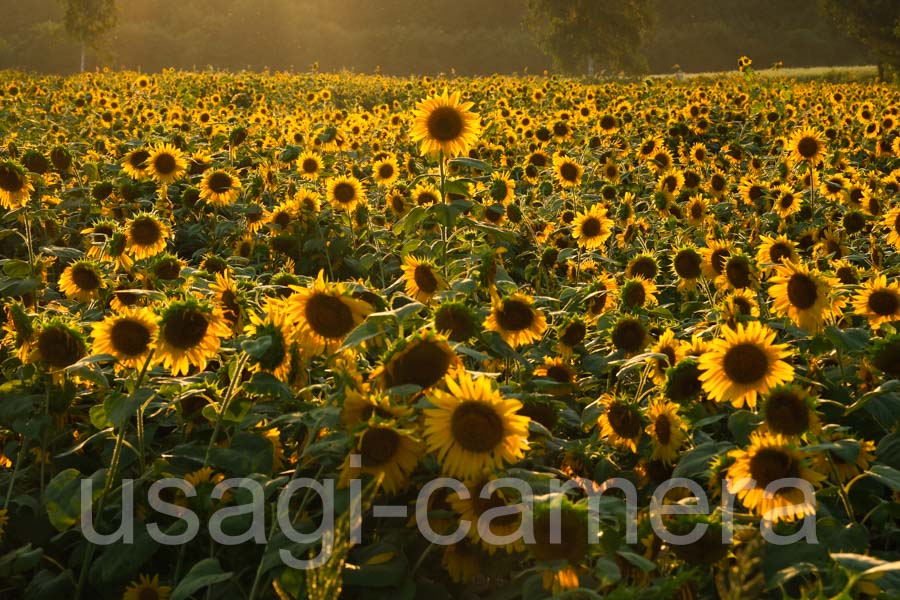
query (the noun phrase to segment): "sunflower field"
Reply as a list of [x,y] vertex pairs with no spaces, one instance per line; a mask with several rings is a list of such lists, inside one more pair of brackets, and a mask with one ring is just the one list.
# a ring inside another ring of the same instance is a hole
[[96,72],[67,78],[0,72],[0,370],[0,598],[167,600],[205,599],[456,598],[899,598],[900,581],[900,88],[872,82],[831,83],[758,77],[743,57],[740,73],[712,78],[610,82],[559,77],[401,78],[346,73]]

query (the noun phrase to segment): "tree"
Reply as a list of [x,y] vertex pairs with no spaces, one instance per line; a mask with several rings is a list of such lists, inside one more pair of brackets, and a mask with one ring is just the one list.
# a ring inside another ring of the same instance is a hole
[[650,0],[573,0],[562,2],[555,0],[527,0],[526,24],[535,37],[538,44],[553,60],[556,67],[564,71],[593,73],[596,68],[603,69],[613,72],[642,72],[647,70],[647,63],[642,48],[652,27]]
[[85,57],[87,48],[96,49],[103,36],[116,25],[117,19],[116,0],[60,0],[65,10],[63,21],[66,32],[81,45],[80,69],[83,73],[85,69]]
[[820,10],[840,28],[866,46],[878,63],[880,80],[884,80],[884,66],[889,65],[896,70],[900,70],[900,0],[819,0]]

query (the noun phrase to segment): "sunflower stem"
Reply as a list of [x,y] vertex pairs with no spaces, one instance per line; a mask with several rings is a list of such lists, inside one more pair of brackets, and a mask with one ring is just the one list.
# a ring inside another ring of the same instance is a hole
[[35,276],[35,257],[33,247],[33,236],[31,226],[31,218],[26,204],[23,208],[26,234],[26,246],[28,251],[30,275]]
[[[448,264],[447,260],[448,252],[448,231],[450,224],[448,219],[447,224],[441,226],[442,242],[442,269],[445,279],[448,278]],[[439,153],[439,166],[440,184],[441,200],[442,204],[447,205],[446,190],[446,177],[444,163],[444,154],[442,148]],[[446,218],[450,211],[445,211],[444,215]]]
[[237,382],[239,382],[244,368],[249,358],[248,354],[242,353],[236,367],[234,375],[230,381],[220,409],[217,414],[216,423],[205,453],[204,466],[209,466],[210,455],[222,426],[222,421],[237,388]]
[[3,506],[4,510],[8,508],[14,488],[14,483],[21,464],[24,459],[24,456],[27,444],[27,439],[23,436],[21,445],[18,451],[15,464],[12,471],[6,493]]
[[842,483],[832,458],[830,452],[826,451],[825,454],[829,464],[830,469],[837,483],[837,488],[838,494],[841,499],[844,508],[851,522],[855,523],[856,519],[847,492],[850,486],[845,487]]

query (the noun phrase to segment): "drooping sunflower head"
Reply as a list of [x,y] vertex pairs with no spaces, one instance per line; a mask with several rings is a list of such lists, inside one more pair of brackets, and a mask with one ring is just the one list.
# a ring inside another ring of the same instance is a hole
[[271,298],[265,303],[263,314],[250,313],[250,322],[245,329],[249,342],[244,348],[250,357],[250,362],[257,371],[270,373],[283,382],[287,382],[291,364],[291,354],[293,335],[292,327],[285,317],[283,303]]
[[287,298],[286,312],[289,319],[296,324],[295,333],[299,344],[304,351],[315,355],[336,350],[340,345],[347,334],[363,321],[373,310],[371,304],[360,299],[354,298],[342,284],[325,282],[324,273],[320,272],[312,286],[307,288],[291,287],[296,292]]
[[431,155],[441,153],[445,159],[465,154],[476,141],[481,131],[479,116],[471,111],[473,102],[460,102],[460,91],[449,94],[445,87],[443,94],[432,96],[418,103],[414,111],[414,118],[411,135],[413,141],[420,144],[422,154]]
[[434,329],[446,335],[449,340],[455,342],[464,342],[476,334],[478,323],[474,313],[464,302],[454,301],[439,305],[434,314]]
[[649,336],[644,324],[640,318],[636,317],[620,317],[613,326],[610,335],[612,343],[616,350],[623,352],[627,355],[634,355],[640,352],[646,346],[649,341]]
[[[573,503],[564,495],[559,495],[548,501],[535,504],[532,519],[534,535],[534,543],[527,543],[526,547],[536,560],[544,562],[564,561],[570,565],[580,565],[590,551],[589,528],[589,513],[585,503]],[[551,513],[558,510],[558,525]],[[558,527],[556,533],[552,530]]]
[[405,283],[405,290],[408,295],[425,304],[429,303],[435,294],[448,288],[446,282],[432,260],[420,259],[408,254],[403,260],[402,272]]
[[650,403],[647,412],[648,424],[646,431],[653,443],[653,451],[651,459],[661,461],[664,466],[671,465],[677,458],[679,450],[687,438],[684,421],[678,414],[679,406],[663,399],[659,399]]
[[587,334],[587,325],[581,317],[577,316],[569,316],[557,329],[557,336],[560,345],[563,350],[569,352],[584,341]]
[[486,329],[498,333],[513,348],[539,340],[547,329],[546,318],[541,310],[534,308],[534,299],[527,295],[518,292],[494,302],[491,312],[483,324]]
[[406,487],[410,473],[414,470],[424,452],[424,445],[413,436],[412,432],[392,422],[370,422],[363,430],[353,436],[354,440],[353,456],[348,456],[341,468],[340,487],[348,486],[350,480],[365,474],[381,477],[381,485],[386,493],[391,494],[399,493]]
[[38,361],[53,369],[63,369],[83,358],[86,352],[86,345],[81,333],[66,320],[54,317],[35,327],[35,335],[32,347],[33,352],[31,362]]
[[109,354],[115,357],[121,366],[127,368],[140,368],[154,347],[158,331],[157,318],[149,308],[123,308],[118,313],[107,316],[104,320],[94,324],[92,334],[94,341],[92,348],[93,354]]
[[801,386],[788,384],[775,387],[768,393],[761,406],[761,410],[767,430],[773,433],[788,437],[801,435],[807,432],[818,433],[820,426],[818,418],[814,411],[816,398],[812,396]]
[[372,377],[379,382],[382,388],[387,389],[404,385],[417,385],[423,389],[427,389],[442,381],[447,374],[462,363],[449,345],[445,337],[432,331],[425,330],[416,333],[404,340],[400,340],[388,353],[383,362],[382,366],[373,373]]
[[653,282],[641,276],[636,276],[626,280],[620,288],[620,298],[622,306],[630,310],[638,309],[656,304],[657,300],[656,296],[657,288]]
[[698,360],[694,357],[688,357],[666,370],[666,380],[664,386],[664,392],[666,397],[675,402],[683,405],[697,399],[703,391],[702,384],[700,377],[701,372],[698,366]]

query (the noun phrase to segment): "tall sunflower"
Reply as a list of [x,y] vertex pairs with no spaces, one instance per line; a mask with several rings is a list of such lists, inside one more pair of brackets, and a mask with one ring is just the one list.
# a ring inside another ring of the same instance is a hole
[[632,453],[637,453],[637,443],[641,437],[644,425],[640,409],[637,405],[629,403],[625,400],[606,394],[599,400],[605,409],[597,421],[600,437],[612,445],[625,449],[630,449]]
[[341,344],[345,336],[365,319],[364,318],[374,310],[369,303],[353,297],[341,283],[327,283],[324,278],[324,273],[321,271],[311,287],[305,288],[290,286],[295,293],[287,298],[286,315],[295,325],[295,334],[300,347],[310,354],[316,355],[336,350]]
[[607,217],[607,209],[600,203],[594,203],[588,210],[578,213],[572,224],[572,236],[577,242],[579,246],[588,250],[595,250],[601,248],[612,232],[613,221]]
[[127,368],[141,368],[154,347],[158,331],[157,319],[150,309],[139,307],[134,309],[124,308],[116,314],[109,315],[101,321],[94,324],[92,334],[93,339],[92,354],[109,354],[115,357],[121,366]]
[[163,308],[159,322],[159,328],[155,361],[170,369],[173,375],[187,374],[192,365],[202,371],[206,366],[208,360],[215,357],[219,349],[222,338],[228,337],[231,332],[220,310],[205,302],[190,297],[184,300],[174,300]]
[[802,386],[792,384],[778,386],[770,391],[762,403],[760,411],[764,418],[765,427],[769,432],[787,437],[798,436],[808,432],[818,434],[821,428],[819,419],[815,412],[816,398],[808,393]]
[[534,300],[530,296],[520,293],[515,293],[502,299],[497,299],[493,304],[491,313],[484,322],[485,329],[496,332],[513,348],[539,340],[547,329],[547,322],[544,313],[534,307]]
[[773,299],[773,309],[777,314],[789,317],[796,325],[813,333],[820,331],[825,323],[830,321],[840,314],[845,301],[841,298],[834,295],[834,291],[841,285],[837,278],[830,277],[802,263],[788,262],[775,267],[776,275],[771,278],[772,285],[767,292]]
[[419,259],[411,255],[407,255],[403,259],[402,271],[405,284],[405,290],[407,294],[423,304],[428,304],[437,293],[447,289],[447,285],[433,261],[426,259]]
[[[542,571],[542,587],[555,597],[580,586],[578,572],[588,557],[591,550],[590,541],[590,514],[586,503],[573,503],[563,495],[556,505],[556,500],[536,503],[532,519],[535,540],[525,546],[537,561],[548,564]],[[558,510],[558,522],[553,513]]]
[[799,258],[796,248],[796,243],[784,234],[776,236],[761,235],[759,249],[756,255],[756,260],[759,266],[765,269],[779,265],[786,261],[795,261]]
[[[454,511],[460,515],[460,519],[476,524],[488,510],[512,506],[515,502],[515,498],[500,489],[493,490],[488,498],[481,498],[482,491],[489,482],[482,478],[472,483],[467,484],[468,498],[462,498],[456,492],[447,495],[447,501]],[[511,536],[520,526],[522,519],[522,512],[512,512],[491,519],[487,525],[491,535],[499,537]],[[483,538],[476,525],[469,529],[468,539],[475,543],[492,555],[500,548],[508,553],[519,552],[524,549],[524,544],[521,538],[513,542],[499,545]]]
[[798,488],[785,487],[770,495],[764,493],[765,488],[774,481],[787,478],[802,479],[817,488],[826,477],[810,468],[803,452],[782,436],[753,432],[750,438],[750,446],[745,450],[734,450],[728,453],[734,460],[727,473],[727,485],[729,493],[736,494],[744,506],[759,516],[776,521],[793,521],[816,513],[816,505],[808,502]]
[[522,405],[518,400],[506,399],[493,387],[489,378],[474,379],[467,371],[459,370],[455,376],[448,375],[445,379],[446,390],[434,389],[428,393],[428,399],[436,408],[425,409],[424,433],[429,450],[436,453],[444,473],[468,480],[478,479],[485,470],[500,469],[507,463],[513,463],[523,457],[528,445],[528,418],[517,414]]
[[725,324],[721,329],[722,337],[713,341],[709,350],[699,357],[699,368],[703,371],[700,377],[704,389],[711,399],[720,402],[731,402],[736,408],[746,404],[754,408],[759,394],[791,379],[794,373],[793,367],[782,360],[793,354],[786,344],[775,344],[775,332],[756,320],[745,325],[738,323],[735,330]]
[[445,159],[465,154],[476,141],[481,131],[481,127],[478,115],[470,111],[474,104],[470,102],[460,102],[461,92],[448,94],[446,87],[442,95],[430,97],[418,103],[413,114],[414,119],[410,136],[414,142],[420,143],[421,153],[427,155],[442,153]]
[[561,187],[566,188],[578,187],[581,183],[584,170],[583,166],[571,158],[564,156],[558,155],[553,157],[554,174]]
[[645,431],[653,442],[652,460],[658,460],[667,466],[675,462],[679,451],[687,439],[684,420],[678,414],[679,408],[677,404],[661,399],[650,402],[647,412],[649,423]]
[[820,132],[810,127],[804,127],[795,132],[790,139],[787,148],[790,152],[790,157],[793,162],[798,163],[804,161],[814,166],[820,161],[825,152],[825,147],[824,140]]
[[7,210],[13,210],[25,206],[30,198],[30,195],[34,188],[29,180],[26,172],[23,167],[12,161],[8,160],[0,162],[0,205]]
[[147,176],[148,172],[148,160],[151,156],[151,152],[144,148],[139,148],[127,153],[122,162],[123,171],[133,179],[141,179]]
[[852,302],[855,313],[867,318],[871,327],[876,328],[882,324],[900,321],[900,281],[888,282],[884,273],[871,278],[862,284],[860,291],[853,297]]
[[327,199],[335,211],[345,211],[349,213],[353,212],[358,204],[366,202],[363,187],[360,181],[352,176],[339,176],[328,180],[327,187]]

